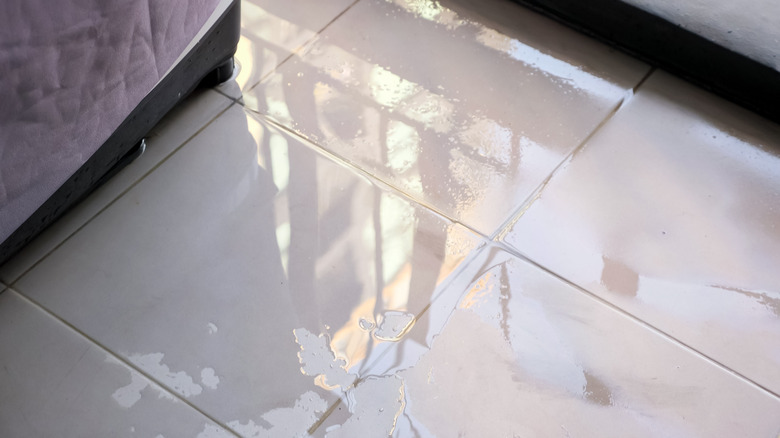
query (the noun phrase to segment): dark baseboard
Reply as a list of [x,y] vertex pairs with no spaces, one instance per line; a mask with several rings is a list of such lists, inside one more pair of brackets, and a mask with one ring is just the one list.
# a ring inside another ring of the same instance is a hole
[[657,16],[619,0],[513,0],[619,49],[656,67],[663,69],[740,105],[776,123],[780,123],[780,72],[720,45]]

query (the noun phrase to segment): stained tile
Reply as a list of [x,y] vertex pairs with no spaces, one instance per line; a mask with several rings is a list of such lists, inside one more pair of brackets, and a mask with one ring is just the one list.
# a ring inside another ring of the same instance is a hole
[[12,290],[0,294],[0,364],[3,370],[0,376],[0,433],[3,437],[51,436],[109,436],[124,437],[197,436],[201,438],[232,435],[142,375],[25,300]]
[[283,0],[244,0],[242,4],[241,37],[234,60],[238,63],[238,71],[234,79],[218,87],[220,91],[233,98],[238,98],[267,74],[271,72],[294,52],[299,49],[344,10],[355,0],[330,0],[326,1],[308,0],[287,1]]
[[552,181],[506,235],[504,240],[534,260],[778,394],[780,390],[780,238],[780,128],[663,73],[655,73],[634,98]]
[[467,436],[675,436],[775,436],[780,428],[780,400],[632,320],[539,269],[496,248],[488,247],[443,291],[405,339],[368,370],[364,379],[349,391],[314,434],[320,437],[361,436],[378,431],[400,437]]
[[366,356],[381,351],[404,335],[414,318],[480,240],[470,232],[378,186],[292,137],[245,113],[241,107],[234,106],[16,283],[18,289],[241,434],[267,433],[282,437],[306,431],[360,373]]
[[647,66],[617,53],[513,3],[495,0],[476,2],[461,1],[365,0],[355,5],[267,79],[244,95],[246,106],[267,114],[324,147],[405,191],[439,211],[488,235],[496,230],[566,156],[576,148],[597,125],[608,116],[648,70]]
[[151,131],[147,139],[147,148],[144,153],[56,222],[12,258],[0,267],[0,278],[11,284],[42,258],[134,183],[141,178],[207,123],[229,106],[230,100],[211,90],[199,90],[182,102]]

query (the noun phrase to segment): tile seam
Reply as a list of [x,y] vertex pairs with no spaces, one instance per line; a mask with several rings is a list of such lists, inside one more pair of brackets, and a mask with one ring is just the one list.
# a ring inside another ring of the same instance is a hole
[[[424,308],[420,310],[413,320],[412,330],[418,321],[428,312],[432,305],[443,293],[443,289],[447,288],[458,278],[462,275],[466,268],[470,267],[481,253],[491,246],[490,240],[484,240],[480,244],[471,251],[469,253],[458,267],[435,288],[441,291],[429,301]],[[323,415],[307,432],[311,436],[320,427],[342,402],[342,398],[340,396],[326,411]],[[381,353],[371,362],[366,365],[367,371],[393,350],[398,348],[403,339],[392,346]],[[356,387],[374,374],[366,374],[357,378],[349,388]]]
[[[147,171],[140,176],[105,205],[76,229],[65,237],[56,245],[10,282],[9,288],[15,288],[17,283],[38,266],[42,262],[83,229],[126,194],[169,159],[233,106],[236,102],[231,102],[180,144]],[[81,202],[87,202],[88,198]]]
[[267,123],[293,137],[304,145],[313,152],[336,164],[346,168],[354,174],[367,179],[374,185],[384,190],[392,193],[414,204],[419,206],[452,223],[460,226],[480,237],[490,240],[489,236],[477,230],[471,226],[454,218],[435,207],[397,186],[372,173],[337,153],[331,151],[267,115],[259,112],[250,108],[245,107],[243,108],[254,117],[258,118]]
[[67,329],[79,336],[94,346],[113,357],[117,361],[143,376],[148,380],[152,382],[168,393],[173,397],[195,411],[205,418],[220,426],[234,435],[240,437],[238,433],[224,423],[218,420],[170,388],[170,387],[159,381],[149,374],[104,345],[49,309],[25,294],[17,288],[9,288],[8,291],[13,291],[13,293],[24,301],[36,308],[62,325]]
[[[316,40],[320,35],[324,31],[353,7],[361,0],[355,0],[321,28],[311,37],[291,51],[291,53],[280,62],[273,67],[270,71],[263,75],[261,77],[258,81],[245,90],[248,93],[265,81],[279,70],[278,69]],[[244,92],[242,90],[242,97]]]
[[668,341],[693,354],[708,363],[735,377],[753,387],[762,391],[780,401],[780,394],[759,383],[752,379],[704,353],[674,336],[666,332],[600,296],[539,263],[511,246],[499,241],[491,243],[502,250],[544,272],[574,289],[598,303]]
[[652,74],[656,70],[652,66],[635,86],[627,90],[623,97],[613,107],[603,120],[597,124],[595,128],[562,160],[558,164],[536,188],[531,193],[507,218],[490,236],[490,240],[497,241],[502,240],[517,222],[542,194],[548,185],[562,169],[571,162],[580,152],[586,148],[588,144],[623,108],[627,104],[633,99],[639,89]]

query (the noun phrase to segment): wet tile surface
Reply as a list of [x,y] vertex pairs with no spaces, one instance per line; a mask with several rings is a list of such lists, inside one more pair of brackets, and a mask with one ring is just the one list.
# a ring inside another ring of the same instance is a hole
[[16,255],[0,267],[0,277],[4,282],[12,283],[65,239],[77,230],[102,209],[151,170],[189,138],[231,104],[230,100],[212,90],[198,90],[167,115],[147,136],[147,147],[145,152],[64,216],[58,220],[48,229]]
[[506,236],[505,241],[538,262],[760,384],[780,394],[780,234],[780,128],[662,73],[656,73],[644,84],[635,98],[556,176]]
[[31,304],[11,289],[0,294],[0,413],[0,435],[5,437],[38,436],[109,436],[122,437],[145,436],[188,436],[204,438],[231,435],[204,416],[114,357]]
[[491,246],[483,250],[438,298],[397,347],[374,364],[317,431],[318,437],[361,436],[379,431],[401,437],[464,436],[774,436],[780,428],[780,400],[642,326],[535,267]]
[[239,70],[234,79],[218,87],[220,91],[233,98],[240,98],[243,92],[249,89],[283,62],[293,53],[299,49],[329,23],[354,2],[354,0],[330,0],[326,1],[310,0],[287,1],[283,0],[243,0],[241,6],[242,10],[241,37],[235,57]]
[[642,78],[649,67],[613,52],[548,20],[508,2],[444,2],[364,0],[353,6],[303,51],[282,65],[273,75],[243,96],[247,106],[270,116],[322,146],[404,190],[435,209],[488,235],[497,229],[563,159],[582,142]]
[[428,304],[435,291],[479,241],[473,233],[372,184],[367,179],[319,155],[314,150],[233,106],[180,150],[20,280],[18,289],[241,434],[267,433],[291,436],[308,430],[332,401],[360,375],[363,358],[402,336],[416,314]]
[[[307,436],[776,436],[780,433],[778,293],[780,176],[780,129],[657,72],[632,93],[649,68],[506,1],[447,0],[269,1],[244,1],[236,79],[188,101],[151,133],[147,152],[0,270],[0,431],[0,436]],[[469,227],[487,236],[502,230],[491,247]],[[40,430],[27,431],[25,419],[35,418]],[[530,264],[500,249],[529,256]]]

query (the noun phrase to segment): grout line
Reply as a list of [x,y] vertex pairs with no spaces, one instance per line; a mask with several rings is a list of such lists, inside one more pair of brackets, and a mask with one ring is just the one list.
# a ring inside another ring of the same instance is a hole
[[632,89],[627,90],[626,95],[618,102],[601,122],[586,136],[584,140],[569,153],[550,173],[540,184],[513,212],[497,229],[494,233],[489,236],[490,240],[497,241],[503,239],[506,235],[537,199],[541,197],[543,191],[556,175],[578,155],[584,149],[596,134],[600,132],[603,127],[611,121],[614,117],[627,103],[631,101],[639,88],[650,76],[656,70],[652,66],[648,71]]
[[[235,98],[229,95],[225,92],[215,87],[212,90],[220,94],[233,102],[243,106],[243,104],[239,102],[240,96],[239,98]],[[235,78],[231,78],[230,80],[235,80]]]
[[264,75],[254,84],[246,90],[247,93],[251,91],[271,76],[276,73],[278,69],[297,54],[304,50],[309,45],[313,43],[319,36],[323,32],[331,25],[359,2],[361,0],[355,0],[353,2],[316,32],[313,36],[297,47],[286,57],[272,69]]
[[640,87],[645,84],[645,83],[657,70],[656,66],[651,66],[651,67],[644,77],[633,87],[632,92],[633,90],[633,95],[636,95],[639,91]]
[[460,226],[480,237],[490,240],[491,237],[456,219],[432,205],[422,200],[418,199],[413,195],[376,175],[373,174],[342,156],[324,148],[311,140],[268,116],[245,106],[245,110],[255,117],[286,133],[302,143],[314,152],[328,159],[329,161],[334,162],[369,180],[372,184],[392,193],[414,204],[422,207],[450,222]]
[[142,375],[147,379],[160,387],[171,395],[208,419],[236,436],[240,436],[237,432],[201,409],[166,385],[156,379],[145,371],[139,368],[95,339],[85,333],[72,324],[39,303],[18,290],[14,290],[15,294],[31,305],[37,308],[47,315],[51,317],[94,345],[113,357],[119,362]]
[[[319,427],[323,424],[342,402],[341,396],[326,410],[326,411],[307,431],[307,435],[313,435]],[[357,386],[360,381],[359,377],[353,384],[350,388]]]
[[[410,327],[406,333],[412,330],[417,323],[428,311],[436,300],[440,298],[444,293],[444,289],[448,289],[453,282],[460,277],[463,273],[483,252],[492,243],[488,240],[484,240],[469,252],[455,270],[437,285],[434,290],[434,294],[428,302],[415,316]],[[332,404],[319,420],[308,429],[307,433],[312,436],[342,402],[341,396]],[[370,371],[371,367],[378,363],[393,350],[400,348],[401,343],[404,339],[401,340],[383,351],[370,362],[365,365],[366,371]],[[367,374],[363,376],[358,376],[351,386],[344,391],[345,396],[347,390],[356,387],[374,374]]]
[[728,373],[761,390],[777,398],[780,398],[779,394],[759,383],[736,371],[730,367],[707,355],[672,335],[645,321],[592,292],[535,261],[509,245],[499,241],[491,243],[504,251],[522,260],[543,271],[566,284],[599,303],[609,308],[615,312],[688,351],[699,357],[710,364],[720,368]]
[[[215,121],[219,117],[230,109],[236,103],[234,102],[228,105],[186,139],[147,171],[133,182],[75,230],[64,238],[61,241],[12,281],[9,287],[15,287],[18,281],[25,277],[31,271],[35,268],[49,256],[56,251],[69,240],[120,199],[170,158]],[[87,202],[88,198],[81,202]]]

